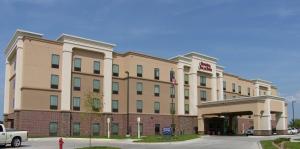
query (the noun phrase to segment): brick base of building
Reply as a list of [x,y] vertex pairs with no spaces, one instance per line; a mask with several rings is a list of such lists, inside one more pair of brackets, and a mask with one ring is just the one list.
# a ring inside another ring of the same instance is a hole
[[272,131],[270,130],[254,130],[254,135],[259,136],[268,136],[272,135]]
[[288,134],[287,130],[276,130],[277,135],[287,135]]
[[[80,136],[89,136],[91,128],[91,124],[96,123],[100,123],[100,136],[107,136],[107,118],[111,118],[111,123],[118,124],[118,135],[125,136],[127,132],[127,114],[104,113],[98,114],[95,113],[91,114],[79,112],[59,111],[40,111],[22,110],[20,111],[16,111],[12,114],[4,115],[4,123],[6,127],[15,128],[19,130],[25,130],[29,132],[29,136],[34,137],[49,136],[49,128],[50,122],[56,122],[58,125],[57,136],[72,136],[73,133],[72,126],[73,123],[80,123]],[[137,118],[140,117],[143,130],[142,131],[142,135],[155,135],[155,124],[160,124],[160,133],[163,127],[170,127],[172,122],[172,115],[142,114],[129,114],[129,131],[130,135],[135,136],[137,135]],[[177,134],[181,133],[188,134],[197,133],[197,116],[185,116],[175,115],[174,118],[175,126],[175,130]]]

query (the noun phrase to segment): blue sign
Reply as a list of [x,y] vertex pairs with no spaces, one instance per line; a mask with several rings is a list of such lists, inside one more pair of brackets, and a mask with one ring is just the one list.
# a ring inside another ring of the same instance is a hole
[[163,136],[164,135],[172,135],[172,128],[170,127],[166,127],[162,129]]

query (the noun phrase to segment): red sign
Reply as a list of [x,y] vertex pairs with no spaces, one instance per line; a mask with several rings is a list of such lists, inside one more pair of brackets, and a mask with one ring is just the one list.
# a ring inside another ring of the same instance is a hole
[[211,65],[207,63],[201,62],[199,64],[199,69],[207,71],[212,71]]

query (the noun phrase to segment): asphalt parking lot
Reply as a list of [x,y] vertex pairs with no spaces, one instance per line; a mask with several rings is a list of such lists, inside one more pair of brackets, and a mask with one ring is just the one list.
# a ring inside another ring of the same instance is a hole
[[[127,139],[114,140],[102,139],[93,139],[92,142],[93,145],[110,146],[119,147],[123,149],[151,149],[155,148],[164,149],[183,149],[181,148],[188,149],[220,149],[260,149],[258,141],[262,140],[273,139],[279,137],[279,136],[270,136],[266,137],[256,136],[248,136],[250,137],[242,136],[203,136],[197,139],[186,141],[181,142],[163,143],[135,143],[131,141],[133,140]],[[58,148],[58,138],[33,138],[27,142],[22,145],[21,149],[53,149]],[[75,138],[64,138],[65,145],[64,143],[64,149],[72,149],[80,147],[85,147],[89,145],[89,139]],[[296,136],[280,136],[281,137],[287,137],[300,138],[300,134]],[[11,147],[6,147],[9,148]]]

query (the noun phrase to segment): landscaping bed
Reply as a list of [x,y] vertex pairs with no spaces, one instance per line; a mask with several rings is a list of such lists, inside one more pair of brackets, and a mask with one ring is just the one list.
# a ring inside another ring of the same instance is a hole
[[171,142],[182,141],[189,140],[197,138],[201,137],[200,136],[196,134],[191,134],[187,135],[183,135],[173,136],[166,137],[168,136],[149,136],[143,137],[140,139],[133,142],[145,142],[149,143],[162,142]]
[[279,139],[271,140],[265,140],[260,142],[262,146],[263,149],[300,149],[300,142],[290,142],[290,138],[277,138]]

